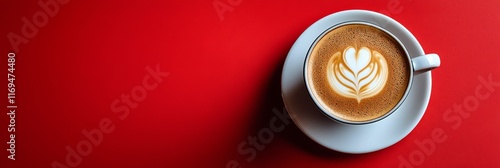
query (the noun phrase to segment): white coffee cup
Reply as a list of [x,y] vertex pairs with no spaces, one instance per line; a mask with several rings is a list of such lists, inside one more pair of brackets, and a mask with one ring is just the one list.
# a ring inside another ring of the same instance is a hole
[[[396,21],[384,15],[380,17],[382,14],[374,12],[361,10],[356,10],[360,12],[364,15],[377,17],[370,22],[354,20],[348,20],[337,23],[339,24],[331,25],[328,29],[320,30],[324,32],[317,37],[315,42],[311,46],[311,48],[315,46],[318,41],[329,31],[345,25],[356,24],[364,24],[378,29],[385,32],[393,37],[401,46],[405,50],[407,59],[411,68],[410,72],[408,85],[404,94],[397,104],[397,105],[383,115],[369,120],[361,121],[346,120],[331,111],[331,108],[327,108],[325,104],[321,102],[317,96],[313,91],[308,79],[307,66],[304,66],[305,82],[310,96],[317,106],[325,115],[334,120],[346,124],[350,124],[354,125],[359,124],[369,124],[381,120],[395,112],[399,107],[405,101],[406,97],[412,88],[411,86],[414,79],[414,76],[420,73],[426,72],[440,66],[440,57],[436,54],[414,55],[410,55],[406,46],[413,46],[417,45],[420,47],[417,40],[400,40],[400,38],[407,37],[413,37],[412,33]],[[347,12],[345,11],[332,14],[333,15],[352,15],[352,12]],[[306,65],[309,60],[311,53],[311,49],[310,49],[305,59]],[[413,44],[404,44],[402,41],[406,43],[411,43]],[[416,44],[412,43],[413,42],[418,43]]]

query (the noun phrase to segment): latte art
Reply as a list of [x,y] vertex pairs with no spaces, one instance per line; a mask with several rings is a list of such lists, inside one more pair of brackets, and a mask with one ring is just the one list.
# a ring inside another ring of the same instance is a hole
[[339,52],[335,53],[330,59],[327,66],[327,78],[332,89],[338,94],[345,97],[356,99],[359,104],[363,99],[375,96],[382,91],[387,81],[388,75],[388,67],[387,62],[382,54],[366,47],[362,47],[358,50],[355,48],[350,46],[345,49],[343,53]]

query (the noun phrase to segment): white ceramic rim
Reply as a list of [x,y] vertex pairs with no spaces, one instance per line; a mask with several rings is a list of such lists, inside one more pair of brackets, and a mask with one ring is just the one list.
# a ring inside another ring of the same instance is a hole
[[[411,88],[412,81],[413,79],[414,69],[412,61],[403,43],[399,39],[390,32],[377,25],[372,25],[374,24],[364,22],[356,21],[352,21],[350,22],[340,23],[331,27],[324,31],[321,35],[317,37],[313,44],[310,46],[304,62],[304,77],[307,89],[312,99],[318,107],[322,110],[324,114],[333,119],[340,122],[347,124],[366,124],[379,121],[390,115],[399,108],[399,107],[405,100]],[[377,29],[385,33],[393,38],[403,49],[405,53],[406,60],[409,67],[409,72],[410,77],[407,84],[405,92],[396,105],[383,115],[370,120],[362,121],[352,121],[344,119],[334,114],[333,114],[320,103],[318,101],[313,92],[309,86],[310,84],[306,78],[308,73],[307,62],[309,61],[310,55],[313,49],[321,38],[322,38],[329,32],[339,27],[347,25],[354,25],[352,24],[360,25],[364,25],[372,27]]]

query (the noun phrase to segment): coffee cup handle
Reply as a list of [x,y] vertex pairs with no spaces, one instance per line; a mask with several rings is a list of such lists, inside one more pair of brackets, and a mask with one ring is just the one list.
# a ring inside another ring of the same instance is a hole
[[440,57],[436,54],[428,54],[426,55],[420,56],[410,59],[412,60],[413,68],[415,72],[420,71],[426,71],[431,70],[440,66]]

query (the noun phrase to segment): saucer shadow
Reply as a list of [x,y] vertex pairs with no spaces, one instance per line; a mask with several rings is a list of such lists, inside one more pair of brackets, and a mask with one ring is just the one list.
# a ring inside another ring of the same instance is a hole
[[[285,109],[284,103],[281,94],[281,78],[284,61],[289,50],[283,52],[283,58],[275,67],[271,76],[267,81],[266,87],[262,90],[260,98],[261,102],[258,106],[258,113],[255,119],[255,125],[251,128],[253,128],[252,132],[258,132],[260,129],[269,127],[269,121],[276,116],[272,109],[277,110],[289,117],[289,113],[284,111]],[[275,133],[275,137],[274,141],[278,141],[281,139],[299,150],[303,151],[312,155],[332,160],[341,160],[352,159],[360,155],[338,152],[325,147],[317,143],[304,134],[290,118],[288,123],[282,132]],[[272,145],[277,142],[272,142],[268,145]]]

